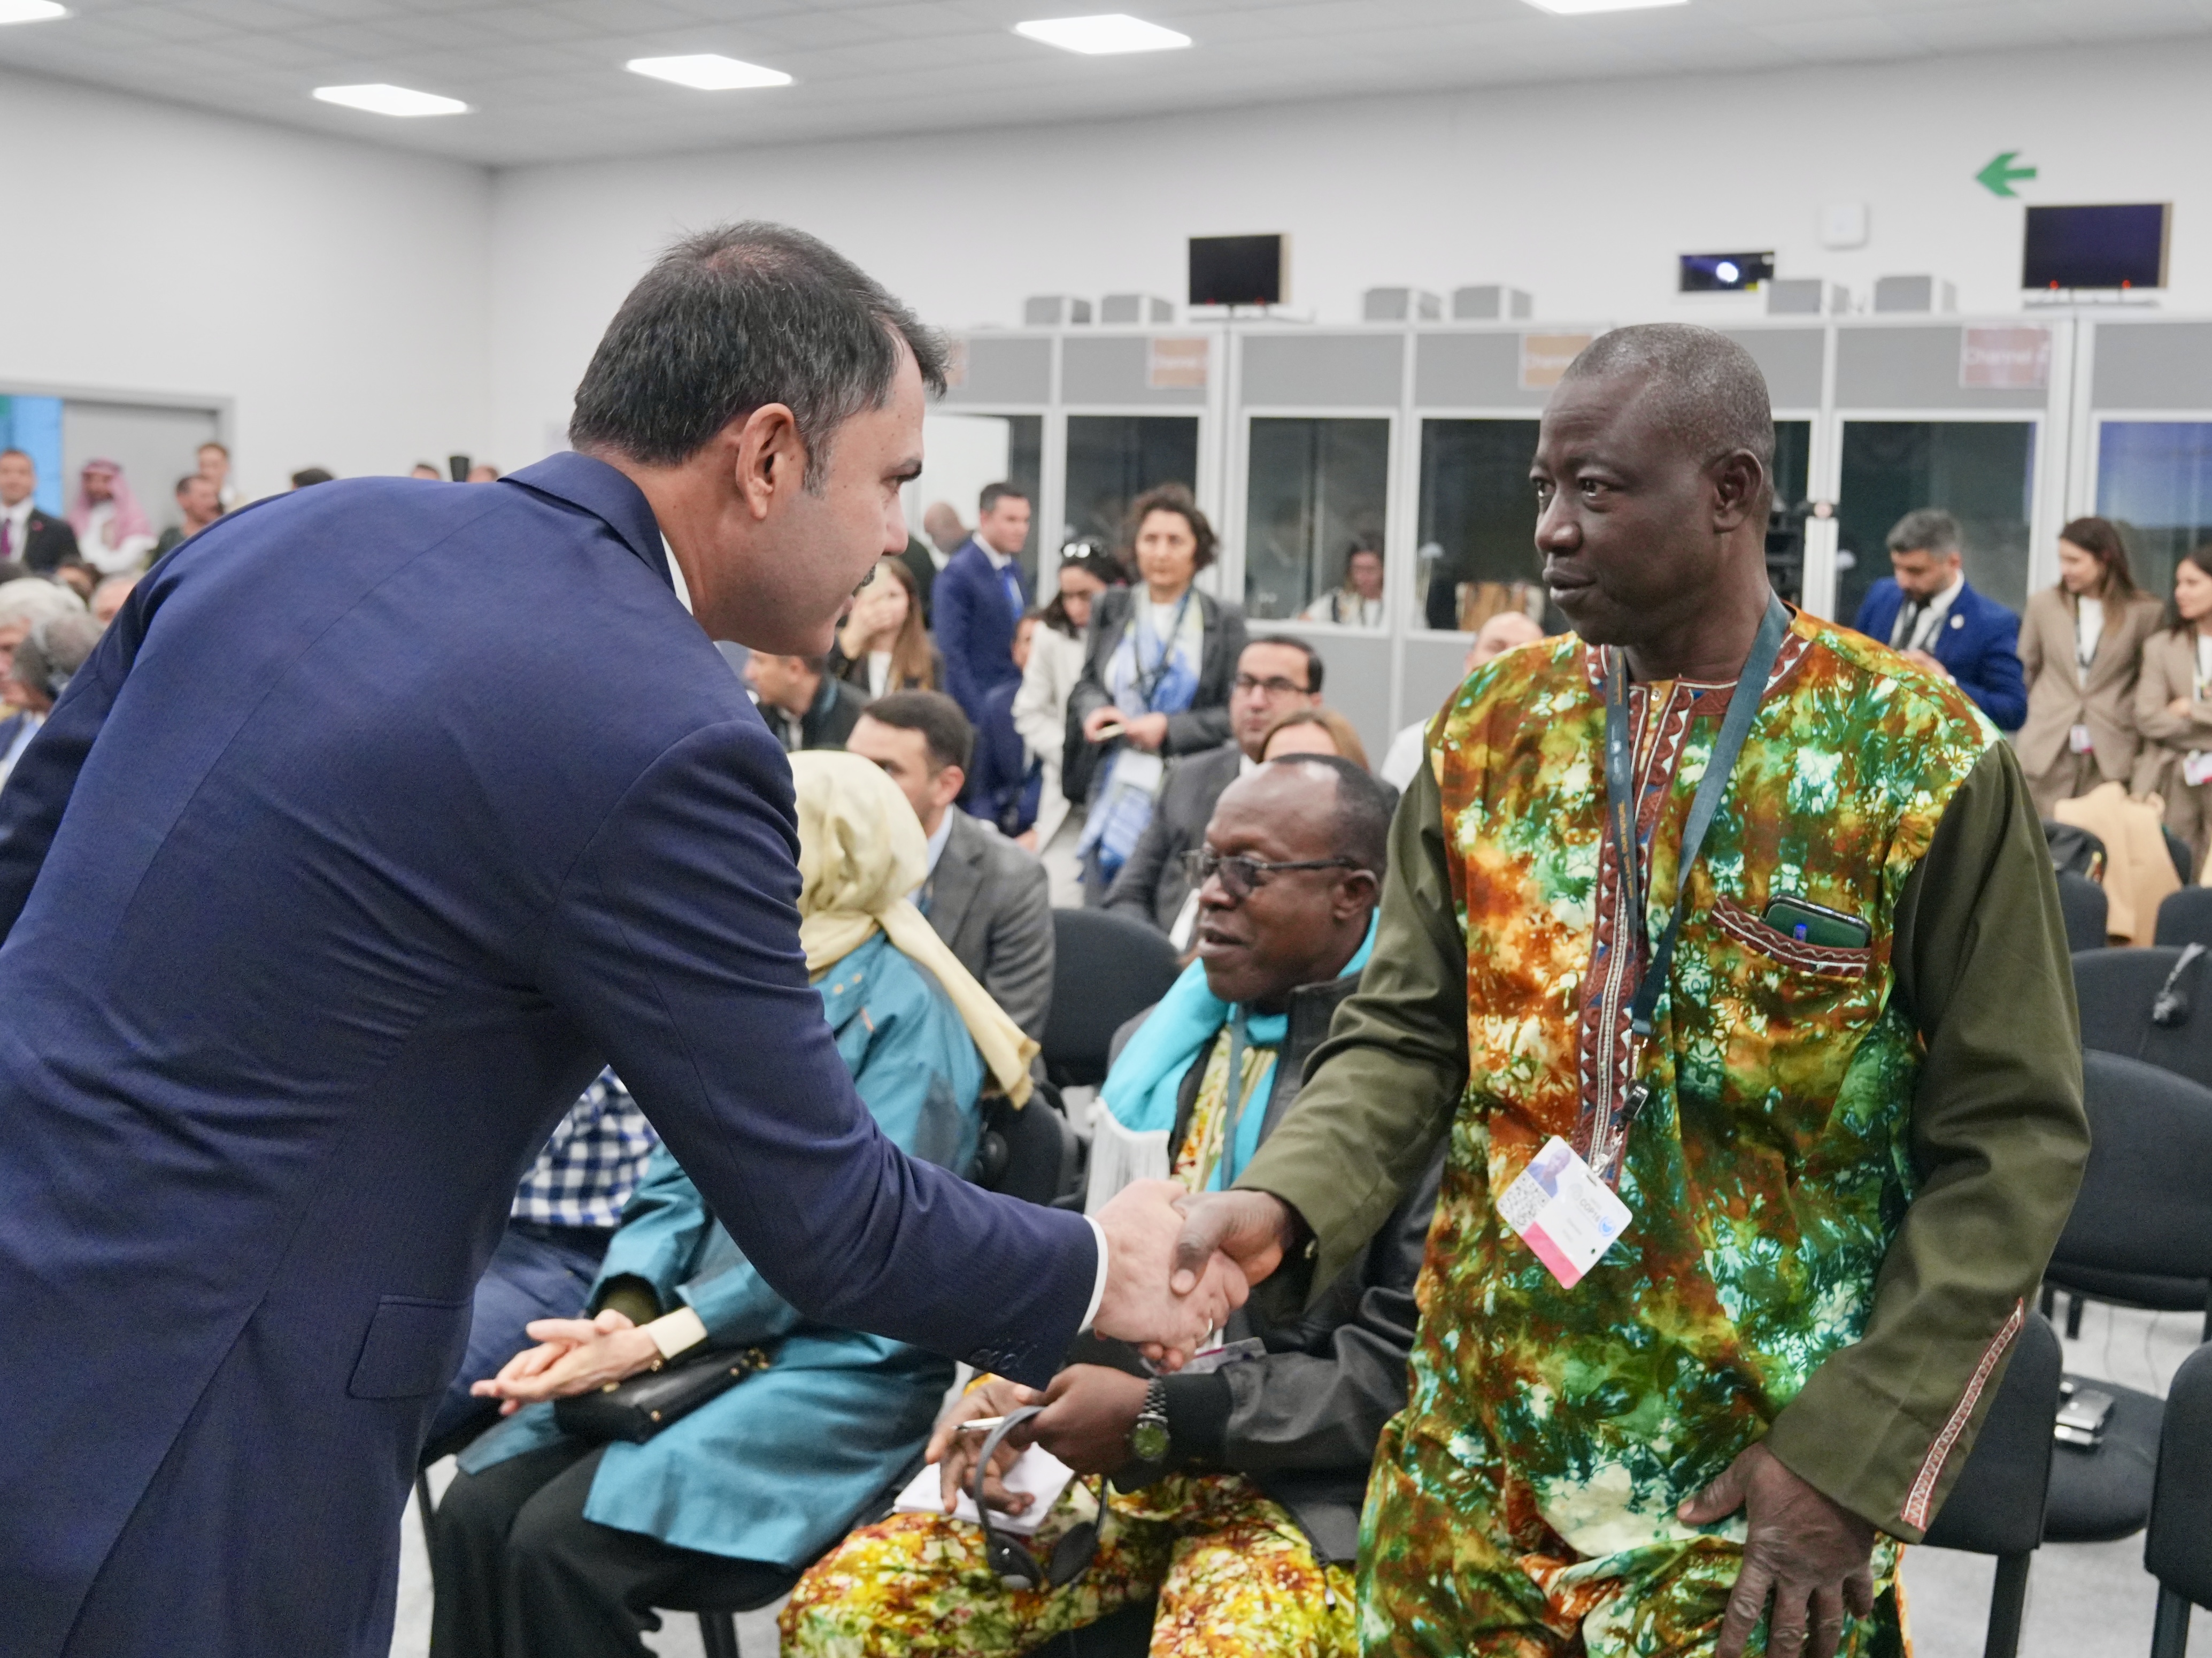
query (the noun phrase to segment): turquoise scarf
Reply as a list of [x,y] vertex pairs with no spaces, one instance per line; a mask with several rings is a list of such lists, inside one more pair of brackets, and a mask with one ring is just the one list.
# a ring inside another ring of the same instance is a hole
[[[1133,1132],[1172,1131],[1181,1082],[1191,1065],[1239,1009],[1212,993],[1200,961],[1191,963],[1125,1045],[1101,1088],[1101,1100],[1119,1124]],[[1247,1041],[1254,1048],[1279,1048],[1287,1034],[1287,1014],[1243,1013]],[[1254,1110],[1242,1117],[1233,1155],[1224,1155],[1220,1163],[1243,1168],[1256,1149],[1266,1112]],[[1379,914],[1373,917],[1360,948],[1342,971],[1345,975],[1361,972],[1374,948]]]

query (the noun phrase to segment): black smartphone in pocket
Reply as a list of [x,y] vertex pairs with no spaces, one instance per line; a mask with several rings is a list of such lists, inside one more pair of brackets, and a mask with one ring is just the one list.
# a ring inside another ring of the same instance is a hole
[[1761,918],[1765,925],[1795,940],[1820,947],[1862,948],[1871,944],[1871,929],[1864,920],[1790,894],[1771,899]]

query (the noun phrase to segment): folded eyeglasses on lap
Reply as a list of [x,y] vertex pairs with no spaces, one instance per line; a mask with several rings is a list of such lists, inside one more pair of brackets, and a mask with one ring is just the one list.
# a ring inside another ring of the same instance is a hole
[[1346,855],[1322,860],[1268,862],[1244,855],[1224,855],[1209,847],[1187,851],[1182,855],[1185,875],[1193,888],[1201,887],[1218,874],[1226,892],[1233,898],[1244,899],[1276,873],[1340,868],[1359,868],[1357,859]]

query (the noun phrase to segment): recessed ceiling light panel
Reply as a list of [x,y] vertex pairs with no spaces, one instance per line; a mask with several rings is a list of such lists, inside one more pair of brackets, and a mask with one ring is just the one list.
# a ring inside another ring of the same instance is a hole
[[624,65],[630,71],[696,89],[720,90],[776,87],[792,84],[793,77],[786,73],[716,53],[634,58]]
[[52,0],[0,0],[0,25],[30,22],[59,18],[68,15],[66,8]]
[[316,88],[313,95],[319,101],[392,117],[408,118],[457,114],[468,111],[467,104],[452,98],[385,83],[369,83]]
[[1013,30],[1022,36],[1069,51],[1091,56],[1186,48],[1194,45],[1191,37],[1122,13],[1018,22]]
[[1687,3],[1687,0],[1528,0],[1528,3],[1547,11],[1559,15],[1576,15],[1618,11],[1650,9]]

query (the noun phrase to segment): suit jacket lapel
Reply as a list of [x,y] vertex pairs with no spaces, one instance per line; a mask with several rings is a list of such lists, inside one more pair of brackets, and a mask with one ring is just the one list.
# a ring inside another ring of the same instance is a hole
[[929,919],[940,938],[957,948],[957,936],[964,926],[982,884],[981,849],[975,843],[981,829],[970,822],[962,821],[968,815],[955,805],[946,809],[957,814],[930,885]]

